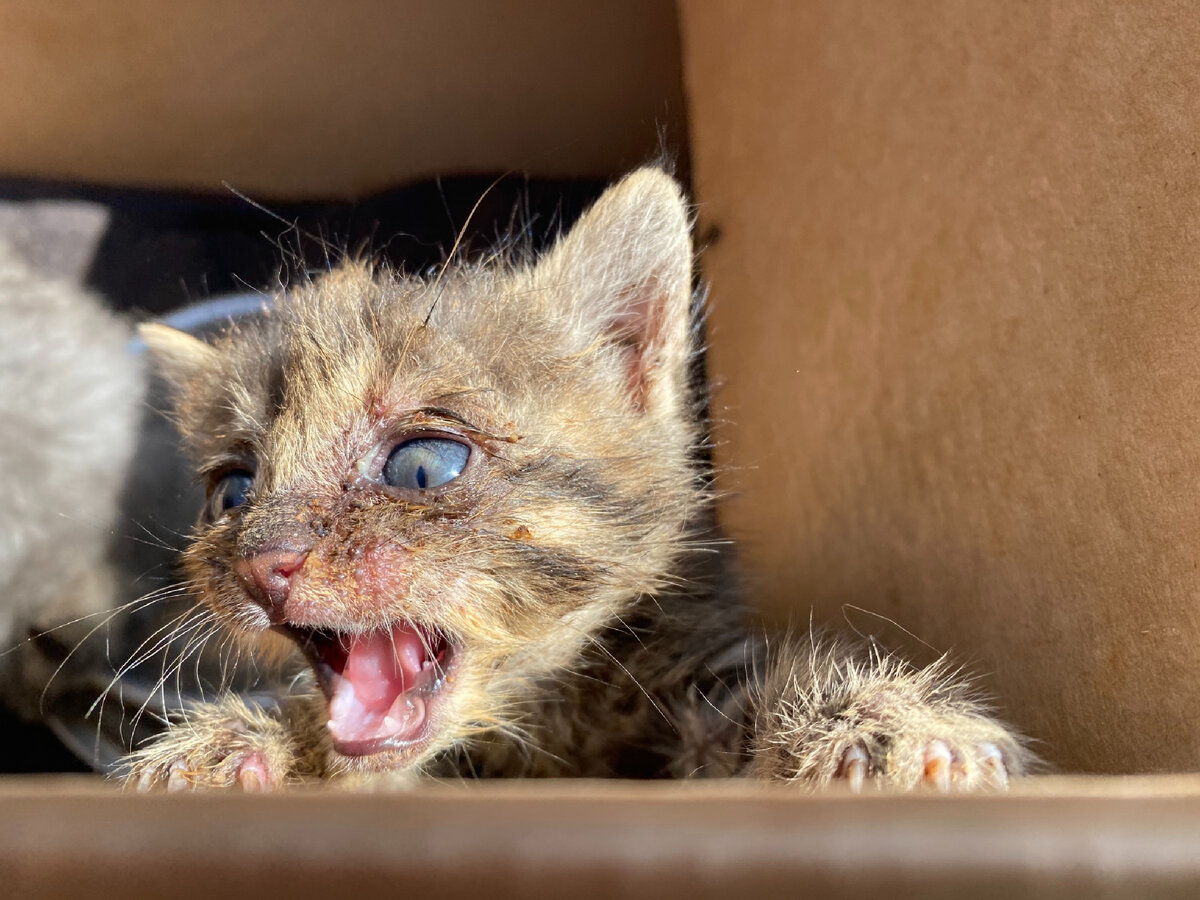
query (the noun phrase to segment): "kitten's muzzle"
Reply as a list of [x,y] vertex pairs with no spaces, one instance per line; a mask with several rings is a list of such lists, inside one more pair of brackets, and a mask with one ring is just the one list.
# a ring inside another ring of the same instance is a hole
[[291,591],[293,576],[303,565],[310,551],[290,548],[277,548],[260,552],[235,562],[233,568],[249,596],[265,610],[273,624],[283,623],[286,602]]

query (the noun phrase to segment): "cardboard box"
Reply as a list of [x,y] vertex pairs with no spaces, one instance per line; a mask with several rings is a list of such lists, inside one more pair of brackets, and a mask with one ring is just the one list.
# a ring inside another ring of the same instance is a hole
[[[691,137],[705,274],[714,285],[710,340],[724,521],[743,549],[754,601],[782,619],[853,627],[927,658],[947,649],[979,671],[1008,716],[1063,770],[1112,773],[1200,768],[1199,509],[1200,441],[1196,233],[1200,230],[1196,115],[1200,14],[1167,2],[1011,4],[956,2],[684,0],[678,12],[668,3],[319,3],[33,4],[0,1],[0,171],[12,175],[214,190],[224,181],[262,196],[347,196],[435,174],[523,169],[542,174],[613,174]],[[1006,798],[818,798],[754,786],[495,785],[374,798],[308,792],[280,798],[132,798],[89,783],[11,781],[0,789],[0,881],[25,896],[327,895],[335,886],[495,898],[546,890],[579,896],[812,892],[820,896],[1196,896],[1200,813],[1194,779],[1032,783]]]
[[616,782],[503,782],[431,786],[408,794],[358,795],[321,791],[272,796],[212,795],[122,796],[88,783],[14,780],[0,787],[0,885],[12,897],[213,898],[407,896],[458,898],[708,898],[751,897],[905,898],[1189,898],[1200,890],[1200,785],[1194,777],[1043,781],[1025,785],[1010,796],[881,796],[817,795],[743,782],[629,784]]
[[1009,718],[1037,739],[1047,758],[1069,772],[1195,771],[1200,766],[1200,406],[1200,255],[1200,137],[1194,113],[1200,14],[1171,3],[1064,2],[1023,6],[952,0],[916,4],[867,0],[759,4],[751,16],[742,3],[705,1],[681,8],[700,221],[720,234],[703,259],[712,286],[711,354],[725,523],[739,542],[762,605],[806,625],[809,617],[904,642],[922,659],[947,650],[979,672]]
[[260,198],[352,197],[434,176],[514,170],[544,176],[616,173],[645,161],[661,139],[669,148],[686,146],[677,23],[673,4],[665,0],[564,4],[548,0],[404,2],[361,0],[333,5],[315,0],[270,0],[260,3],[132,0],[108,4],[77,0],[48,4],[0,1],[0,174],[221,192],[225,183]]

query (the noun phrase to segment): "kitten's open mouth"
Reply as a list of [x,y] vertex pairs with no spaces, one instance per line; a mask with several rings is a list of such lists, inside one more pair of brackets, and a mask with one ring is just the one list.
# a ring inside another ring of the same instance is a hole
[[286,626],[280,628],[300,645],[314,670],[328,703],[328,726],[336,751],[347,756],[364,756],[388,750],[404,750],[423,743],[429,732],[432,706],[445,686],[456,659],[451,644],[437,631],[400,621],[387,630],[358,635],[331,630]]

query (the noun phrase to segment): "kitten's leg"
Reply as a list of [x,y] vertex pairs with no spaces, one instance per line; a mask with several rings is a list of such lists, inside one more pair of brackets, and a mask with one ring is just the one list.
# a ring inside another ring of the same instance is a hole
[[854,655],[843,648],[786,644],[775,651],[758,701],[750,773],[761,777],[824,784],[843,779],[856,791],[869,780],[883,786],[910,789],[923,785],[942,791],[1006,786],[1010,775],[1024,774],[1033,758],[1016,734],[989,714],[959,674],[947,670],[944,661],[919,671],[894,658],[875,653]]
[[125,759],[122,772],[126,784],[143,791],[163,789],[174,791],[211,788],[229,788],[247,791],[270,791],[288,784],[317,779],[321,774],[325,745],[320,727],[324,706],[318,696],[289,697],[277,711],[250,705],[236,695],[228,694],[218,702],[195,705],[161,734]]

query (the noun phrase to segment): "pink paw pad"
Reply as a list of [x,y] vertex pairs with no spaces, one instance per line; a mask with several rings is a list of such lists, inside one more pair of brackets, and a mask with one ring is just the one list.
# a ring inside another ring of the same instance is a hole
[[236,773],[236,782],[243,792],[250,793],[261,793],[270,791],[278,786],[262,754],[252,753],[246,756],[238,766]]
[[228,768],[215,769],[195,768],[182,759],[177,759],[165,767],[144,772],[137,780],[136,787],[139,792],[148,792],[163,788],[170,793],[229,787],[248,793],[259,793],[271,791],[281,786],[281,779],[273,775],[264,755],[256,752],[250,752],[238,759],[231,772]]

